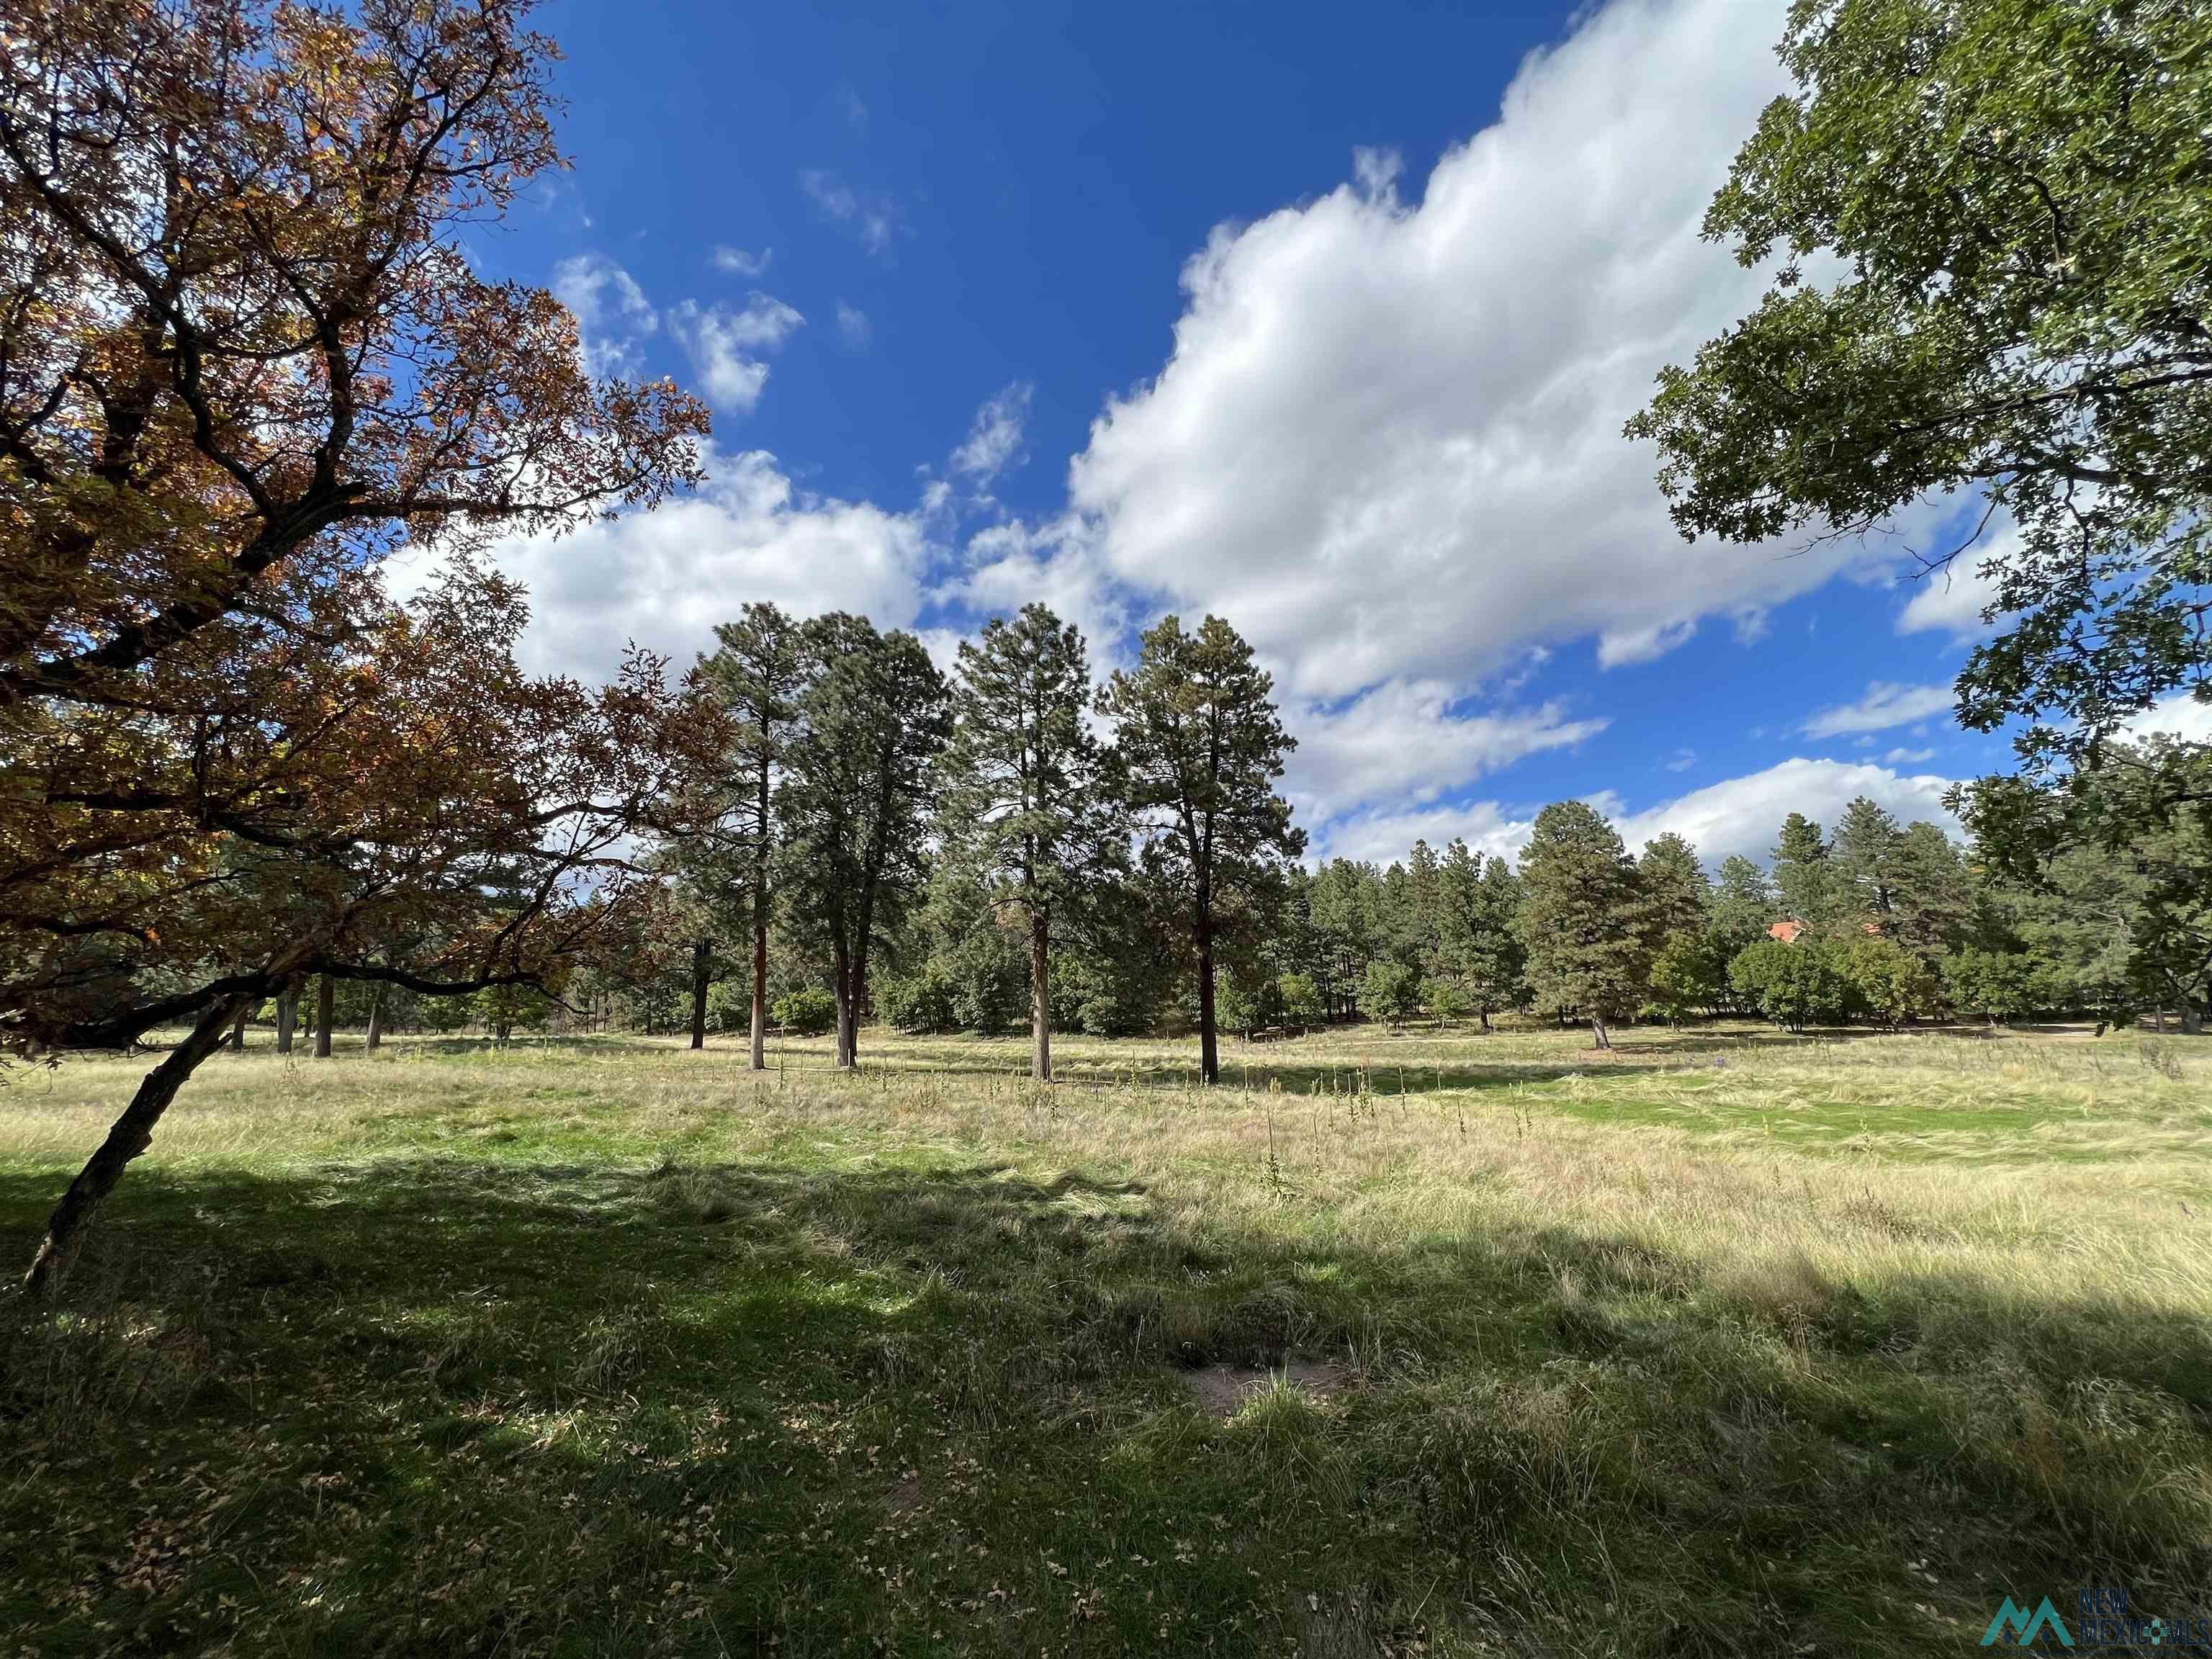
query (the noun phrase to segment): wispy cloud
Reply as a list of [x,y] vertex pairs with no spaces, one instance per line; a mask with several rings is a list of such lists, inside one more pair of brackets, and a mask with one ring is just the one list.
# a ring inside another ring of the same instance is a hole
[[741,310],[705,307],[688,300],[668,313],[671,330],[684,343],[712,402],[739,412],[750,412],[757,404],[770,371],[757,354],[779,347],[805,321],[800,313],[771,295],[756,290]]
[[879,256],[888,252],[898,227],[896,206],[889,197],[860,191],[832,171],[806,168],[799,174],[801,188],[823,217],[848,229],[868,252]]
[[1025,381],[1009,384],[980,407],[968,438],[951,455],[951,466],[986,484],[1024,458],[1023,442],[1034,388]]
[[769,269],[773,258],[773,248],[763,248],[757,253],[724,244],[714,248],[711,257],[714,268],[723,273],[752,278],[762,277]]
[[1881,731],[1949,712],[1954,697],[1952,688],[1944,684],[1906,685],[1879,681],[1869,684],[1864,695],[1856,701],[1823,710],[1808,720],[1801,729],[1804,735],[1814,738],[1829,738]]

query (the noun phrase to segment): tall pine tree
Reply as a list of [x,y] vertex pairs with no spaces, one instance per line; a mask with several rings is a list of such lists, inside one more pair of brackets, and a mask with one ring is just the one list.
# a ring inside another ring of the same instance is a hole
[[1036,603],[1010,621],[994,617],[975,641],[960,643],[954,700],[956,726],[945,769],[951,784],[945,799],[947,849],[980,874],[985,895],[995,906],[1018,917],[1026,935],[1030,972],[1033,1077],[1051,1079],[1049,957],[1054,927],[1073,925],[1097,883],[1117,866],[1127,843],[1124,818],[1103,775],[1101,749],[1085,720],[1090,690],[1085,647],[1079,631]]
[[1170,615],[1146,633],[1136,666],[1115,674],[1100,697],[1100,709],[1115,721],[1115,764],[1121,795],[1149,836],[1147,854],[1185,915],[1196,962],[1202,1077],[1209,1085],[1219,1079],[1215,1000],[1217,915],[1281,884],[1284,863],[1304,850],[1304,833],[1291,825],[1290,805],[1274,791],[1285,757],[1294,747],[1271,699],[1272,678],[1255,663],[1249,646],[1226,622],[1211,616],[1194,631]]
[[866,1007],[871,951],[896,924],[924,880],[930,792],[935,763],[949,735],[948,687],[917,638],[901,630],[881,635],[866,618],[835,612],[802,625],[802,642],[810,682],[799,701],[797,728],[785,751],[785,774],[776,799],[784,833],[777,854],[798,929],[824,936],[831,959],[837,1012],[837,1065],[856,1065],[858,1024]]
[[1528,956],[1528,975],[1539,1007],[1548,1012],[1577,1012],[1590,1022],[1596,1047],[1610,1048],[1607,1024],[1631,1013],[1642,1001],[1653,953],[1642,921],[1643,896],[1636,866],[1612,824],[1584,802],[1570,801],[1546,806],[1538,815],[1520,864],[1524,896],[1519,926]]

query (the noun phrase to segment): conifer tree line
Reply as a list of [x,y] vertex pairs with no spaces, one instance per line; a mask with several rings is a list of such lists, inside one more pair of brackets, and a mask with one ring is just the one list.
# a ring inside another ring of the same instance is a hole
[[[1036,604],[963,641],[946,677],[913,637],[841,615],[802,621],[752,605],[701,665],[732,733],[707,832],[668,842],[666,929],[587,981],[602,1006],[666,1030],[749,1030],[760,1066],[764,1030],[836,1030],[838,1063],[856,1063],[860,1026],[873,1018],[912,1033],[1030,1029],[1034,1076],[1050,1078],[1052,1033],[1195,1032],[1204,1076],[1218,1077],[1220,1032],[1255,1036],[1346,1021],[1491,1024],[1505,1012],[1586,1023],[1600,1047],[1623,1022],[1753,1016],[1788,1027],[2078,1015],[2106,1025],[2145,1015],[2199,1029],[2212,976],[2212,844],[2186,814],[2150,834],[2124,802],[2080,801],[2063,815],[2018,780],[1990,779],[1961,797],[1972,844],[1859,798],[1830,829],[1796,811],[1778,825],[1768,865],[1732,855],[1711,871],[1683,836],[1666,833],[1632,852],[1605,817],[1579,800],[1545,807],[1516,860],[1422,842],[1388,866],[1338,858],[1310,868],[1276,781],[1292,746],[1248,644],[1216,617],[1193,630],[1171,616],[1145,635],[1136,663],[1093,692],[1085,640]],[[2108,793],[2130,775],[2122,745],[2103,774]],[[2142,757],[2160,776],[2176,762],[2161,739]]]

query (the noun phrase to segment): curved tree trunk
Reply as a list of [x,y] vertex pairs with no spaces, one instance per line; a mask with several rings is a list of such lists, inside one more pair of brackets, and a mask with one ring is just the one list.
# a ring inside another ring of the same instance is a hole
[[149,1146],[155,1126],[192,1071],[222,1043],[231,1023],[258,998],[237,997],[217,1003],[204,1012],[187,1037],[143,1079],[131,1102],[51,1213],[44,1239],[23,1283],[27,1294],[41,1297],[58,1286],[81,1247],[85,1232],[129,1163]]
[[1590,1022],[1594,1035],[1594,1048],[1602,1050],[1610,1050],[1611,1045],[1606,1025],[1601,1018],[1592,1015]]
[[234,1018],[227,1042],[227,1046],[234,1052],[242,1052],[245,1048],[245,1031],[252,1008],[251,1003],[240,1006]]
[[380,1046],[382,1033],[381,1013],[381,986],[372,983],[370,994],[370,1000],[365,1032],[365,1052],[374,1053]]
[[1052,1076],[1050,1045],[1051,1028],[1048,1000],[1048,921],[1041,913],[1032,918],[1030,940],[1033,1040],[1032,1078],[1048,1082]]

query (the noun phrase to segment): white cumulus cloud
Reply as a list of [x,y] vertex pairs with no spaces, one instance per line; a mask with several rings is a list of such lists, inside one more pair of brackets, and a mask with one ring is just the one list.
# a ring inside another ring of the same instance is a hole
[[841,609],[866,613],[884,628],[911,624],[922,604],[924,574],[934,554],[922,514],[811,494],[797,487],[765,451],[725,454],[709,447],[704,457],[708,476],[703,487],[649,512],[588,522],[561,538],[513,538],[495,544],[490,556],[501,571],[529,587],[532,618],[520,652],[526,667],[599,682],[611,675],[629,641],[672,655],[678,668],[710,647],[713,626],[732,618],[747,600],[771,600],[801,616]]
[[1681,542],[1654,484],[1656,453],[1620,435],[1664,363],[1680,361],[1756,302],[1762,280],[1698,236],[1702,213],[1763,105],[1785,84],[1773,55],[1784,9],[1769,0],[1615,0],[1516,76],[1497,122],[1439,160],[1415,198],[1402,198],[1393,158],[1363,151],[1349,183],[1246,226],[1221,226],[1187,266],[1172,354],[1155,380],[1109,404],[1070,470],[1073,503],[1099,524],[1102,555],[1118,576],[1167,603],[1231,616],[1303,695],[1341,697],[1395,676],[1474,684],[1534,641],[1598,636],[1604,664],[1643,661],[1681,644],[1704,615],[1749,618],[1864,556],[1850,545],[1741,547]]
[[1332,820],[1357,814],[1370,802],[1389,801],[1394,811],[1427,807],[1487,773],[1540,750],[1571,746],[1605,729],[1605,718],[1570,719],[1557,702],[1521,710],[1476,712],[1462,708],[1444,683],[1392,680],[1368,690],[1340,706],[1293,703],[1284,710],[1285,723],[1299,744],[1286,767],[1285,787],[1308,831],[1333,838]]

